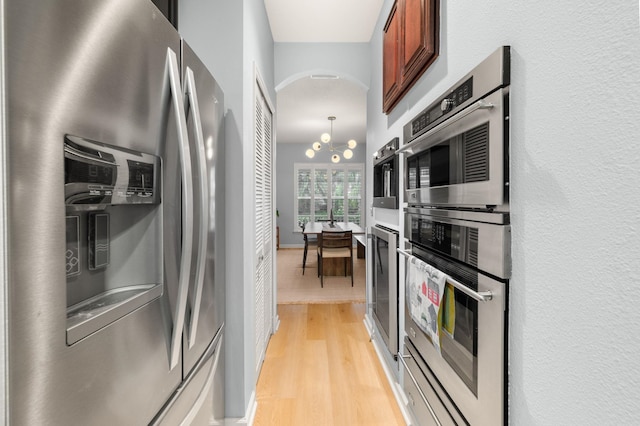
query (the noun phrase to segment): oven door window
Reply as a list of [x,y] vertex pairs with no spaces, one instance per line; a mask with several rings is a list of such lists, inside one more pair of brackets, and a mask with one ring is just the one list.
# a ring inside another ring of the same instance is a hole
[[407,159],[408,189],[430,188],[476,182],[489,181],[489,122],[480,125],[459,134],[453,136],[433,146],[426,150]]
[[478,308],[478,302],[470,297],[447,282],[445,287],[439,319],[441,352],[442,356],[473,393],[477,396],[477,368]]
[[374,313],[388,337],[390,331],[389,321],[390,317],[389,308],[389,288],[390,278],[389,273],[389,242],[378,237],[374,237],[375,249],[373,267],[374,267]]

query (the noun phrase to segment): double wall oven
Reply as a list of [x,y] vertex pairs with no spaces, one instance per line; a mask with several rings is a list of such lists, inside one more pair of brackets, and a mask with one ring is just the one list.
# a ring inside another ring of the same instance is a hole
[[420,425],[506,425],[508,290],[511,271],[511,232],[509,210],[509,112],[510,48],[503,46],[488,57],[430,106],[404,126],[405,145],[397,151],[405,155],[404,189],[407,206],[404,210],[405,241],[403,248],[398,250],[406,259],[405,294],[405,338],[399,355],[403,368],[403,386],[415,418]]

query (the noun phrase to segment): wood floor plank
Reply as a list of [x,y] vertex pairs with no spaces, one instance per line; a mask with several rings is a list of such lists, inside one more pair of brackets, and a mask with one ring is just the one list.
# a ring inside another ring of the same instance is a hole
[[254,421],[254,425],[405,425],[404,421],[363,323],[364,304],[316,304],[312,305],[277,305],[281,328],[271,338],[257,386],[257,397],[258,407]]

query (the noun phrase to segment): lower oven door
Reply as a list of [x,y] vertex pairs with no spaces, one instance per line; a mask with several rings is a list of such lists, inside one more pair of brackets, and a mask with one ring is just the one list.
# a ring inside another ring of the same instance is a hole
[[[406,290],[405,328],[408,338],[459,411],[470,425],[504,425],[506,420],[505,387],[505,317],[507,283],[499,281],[470,268],[425,251],[412,249],[419,257],[411,255],[408,259],[407,270],[424,264],[429,276],[440,281],[443,289],[442,294],[434,297],[439,302],[435,314],[432,308],[422,311],[416,307],[416,301],[423,301],[432,290],[430,278],[416,280],[416,276],[407,275]],[[429,322],[429,315],[435,320]]]
[[395,357],[398,351],[398,284],[397,263],[398,255],[396,251],[397,247],[397,232],[380,226],[371,227],[373,249],[372,274],[372,312],[379,332],[385,341],[391,355]]

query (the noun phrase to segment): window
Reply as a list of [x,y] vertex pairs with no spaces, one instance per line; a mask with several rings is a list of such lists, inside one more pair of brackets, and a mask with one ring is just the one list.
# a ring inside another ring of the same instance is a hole
[[353,222],[361,226],[364,220],[363,215],[364,165],[360,163],[354,164],[319,164],[297,163],[294,166],[295,191],[296,197],[294,218],[296,223],[312,222],[329,220],[331,208],[333,211],[334,220],[341,222]]

